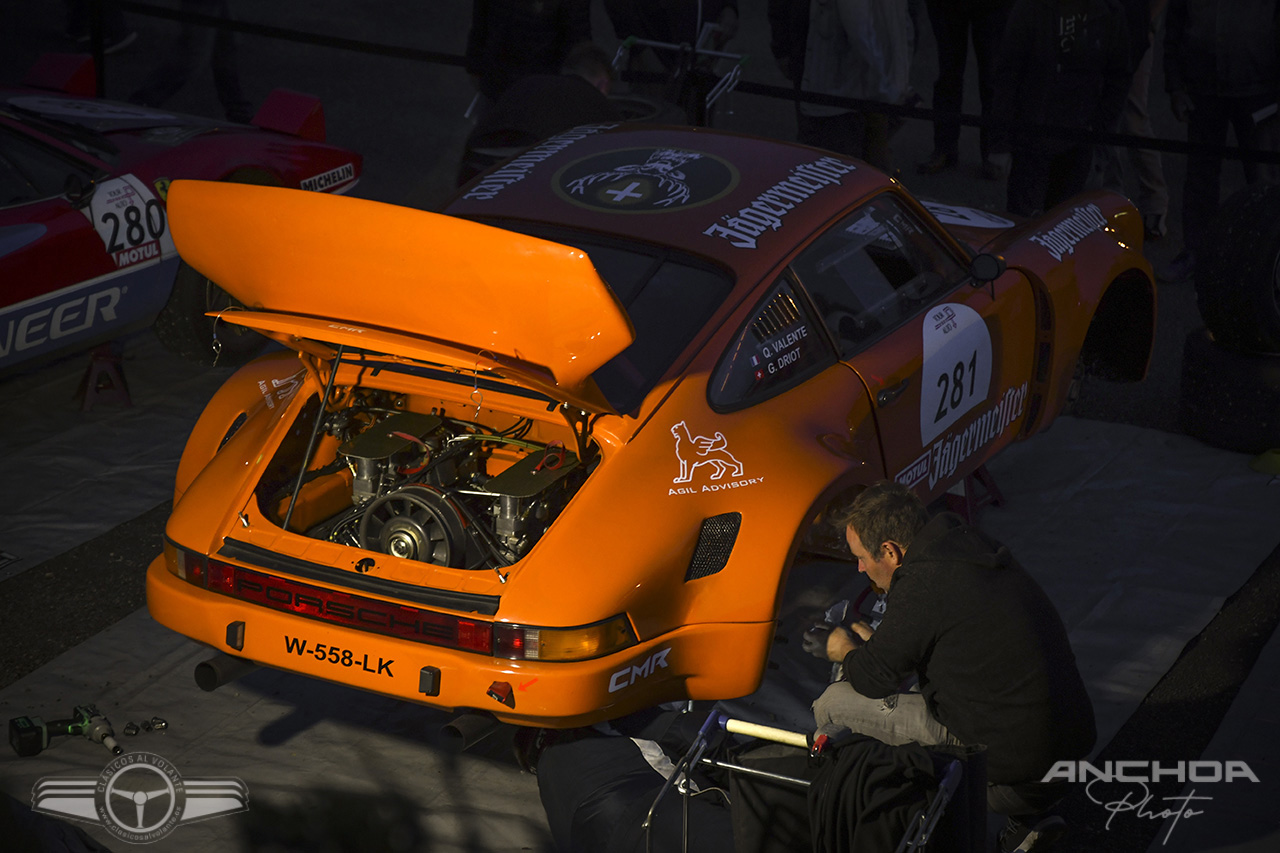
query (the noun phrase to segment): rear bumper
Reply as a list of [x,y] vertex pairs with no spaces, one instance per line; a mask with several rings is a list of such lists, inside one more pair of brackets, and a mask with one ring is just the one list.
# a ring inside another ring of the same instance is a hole
[[[733,698],[757,689],[775,628],[774,623],[703,624],[683,627],[612,655],[588,661],[561,663],[508,660],[432,646],[264,608],[190,585],[168,571],[163,555],[149,565],[146,584],[148,608],[154,619],[172,630],[222,651],[260,664],[440,708],[481,710],[511,724],[568,728],[611,719],[667,700]],[[424,668],[436,668],[437,696],[423,694]],[[228,646],[229,625],[243,623],[242,649]],[[494,683],[509,685],[509,701],[496,697],[508,695],[502,687],[493,692]]]

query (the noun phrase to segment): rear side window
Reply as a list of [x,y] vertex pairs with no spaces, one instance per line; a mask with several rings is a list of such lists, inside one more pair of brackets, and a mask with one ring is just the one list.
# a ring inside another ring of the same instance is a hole
[[[660,247],[628,243],[556,229],[535,227],[525,223],[495,223],[506,227],[586,251],[597,271],[627,311],[636,332],[635,342],[592,374],[601,391],[618,412],[633,412],[702,329],[732,290],[734,280],[722,270]],[[553,292],[535,298],[554,298]]]
[[791,268],[813,300],[820,316],[839,345],[842,357],[851,356],[919,312],[966,278],[966,271],[948,248],[897,200],[885,192],[833,226],[797,257]]
[[721,360],[712,379],[709,396],[712,406],[721,411],[741,408],[764,400],[803,382],[835,362],[835,357],[821,329],[789,278],[785,276],[779,280]]
[[4,127],[0,127],[0,206],[14,205],[58,196],[64,191],[68,177],[73,173],[80,174],[86,184],[92,176],[91,172],[68,158]]

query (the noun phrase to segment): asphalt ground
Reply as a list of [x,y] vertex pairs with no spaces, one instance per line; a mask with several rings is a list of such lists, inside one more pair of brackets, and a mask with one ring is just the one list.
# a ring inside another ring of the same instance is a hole
[[[240,37],[240,73],[251,100],[260,101],[272,87],[283,86],[319,95],[325,103],[330,140],[364,153],[366,172],[354,195],[427,209],[438,208],[448,196],[469,123],[464,117],[473,89],[457,64],[432,63],[258,36]],[[0,584],[0,687],[10,683],[141,606],[143,568],[158,549],[165,513],[163,505]],[[1280,606],[1280,556],[1273,554],[1192,644],[1100,757],[1186,755],[1211,739],[1274,629]],[[464,47],[470,5],[463,0],[435,0],[428,4],[320,1],[300,6],[278,0],[232,4],[242,20],[315,34],[459,55]],[[1087,384],[1075,412],[1082,417],[1178,432],[1177,407],[1182,339],[1200,324],[1190,283],[1160,287],[1158,335],[1150,375],[1141,385]],[[1004,187],[978,176],[976,130],[965,129],[959,168],[936,176],[917,176],[912,165],[928,156],[931,140],[929,123],[909,119],[893,141],[901,181],[916,194],[999,209]],[[41,52],[70,50],[60,4],[26,0],[6,3],[0,35],[0,79],[17,80]],[[131,13],[138,41],[106,62],[107,97],[122,99],[138,85],[177,30],[173,22]],[[736,93],[717,127],[790,138],[795,126],[791,105],[771,98]],[[763,0],[741,0],[742,32],[730,48],[750,55],[743,77],[756,82],[786,85],[769,56]],[[1100,837],[1076,835],[1068,850],[1145,850],[1160,827],[1133,821],[1128,836],[1114,829]],[[1172,194],[1171,234],[1146,248],[1154,264],[1163,266],[1180,247],[1177,215],[1184,158],[1166,154],[1165,167]],[[210,76],[202,74],[165,106],[195,114],[220,115]],[[1182,134],[1167,109],[1158,54],[1151,105],[1157,136],[1178,140]],[[23,390],[49,374],[43,372],[0,383],[0,396],[10,417],[23,417]],[[931,34],[924,32],[912,80],[928,102],[934,75]],[[601,44],[617,45],[598,1],[593,6],[593,26]],[[1224,168],[1224,192],[1240,183],[1239,171]],[[967,112],[977,108],[971,65]],[[38,490],[39,484],[5,483],[0,488]],[[75,371],[73,360],[42,371]]]

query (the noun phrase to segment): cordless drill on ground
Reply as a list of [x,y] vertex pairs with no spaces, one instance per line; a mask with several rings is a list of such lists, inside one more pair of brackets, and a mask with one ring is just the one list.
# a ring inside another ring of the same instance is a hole
[[82,736],[95,743],[100,743],[114,754],[119,755],[123,751],[115,739],[110,722],[91,704],[75,706],[71,719],[46,721],[41,718],[24,716],[9,719],[9,743],[19,756],[27,757],[37,755],[49,746],[51,738],[58,736],[73,735]]

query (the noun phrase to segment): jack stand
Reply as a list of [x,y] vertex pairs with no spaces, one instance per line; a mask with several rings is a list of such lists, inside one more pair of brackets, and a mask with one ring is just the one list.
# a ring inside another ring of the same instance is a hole
[[123,344],[117,340],[97,346],[92,352],[89,365],[75,394],[82,399],[82,411],[88,412],[96,402],[119,403],[125,407],[131,407],[132,403],[125,378],[122,371]]
[[962,516],[969,525],[974,524],[979,510],[986,505],[999,506],[1004,505],[1004,498],[984,464],[967,476],[957,487],[960,492],[948,491],[944,496],[948,509]]

